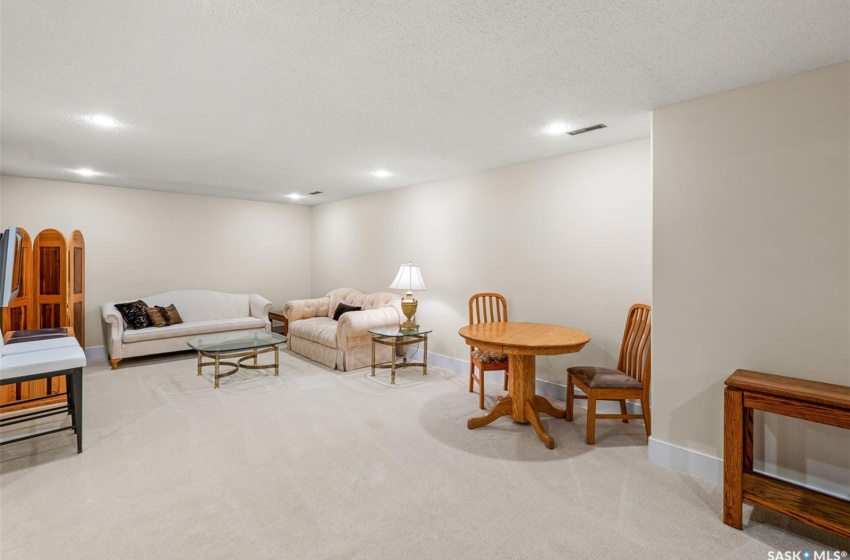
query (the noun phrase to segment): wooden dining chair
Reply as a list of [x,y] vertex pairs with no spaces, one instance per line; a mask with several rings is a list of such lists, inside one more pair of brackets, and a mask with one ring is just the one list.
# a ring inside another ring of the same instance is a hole
[[[469,391],[474,393],[474,385],[477,381],[479,385],[479,408],[484,410],[484,375],[486,371],[504,371],[504,389],[507,390],[508,384],[508,356],[504,354],[482,350],[470,346],[470,368]],[[507,300],[501,295],[496,293],[479,293],[472,296],[469,300],[469,324],[500,322],[508,322]],[[474,373],[478,367],[478,376]]]
[[[647,439],[651,434],[651,418],[649,400],[651,349],[650,339],[651,321],[651,307],[643,304],[634,304],[629,311],[616,370],[590,366],[576,366],[567,369],[567,400],[566,421],[573,421],[574,398],[588,399],[587,414],[586,444],[595,445],[595,423],[597,419],[621,419],[625,424],[630,419],[644,419]],[[601,400],[619,401],[621,414],[596,414],[596,403]],[[641,400],[642,414],[627,414],[626,399],[637,399]],[[574,395],[574,387],[579,388],[585,395]]]

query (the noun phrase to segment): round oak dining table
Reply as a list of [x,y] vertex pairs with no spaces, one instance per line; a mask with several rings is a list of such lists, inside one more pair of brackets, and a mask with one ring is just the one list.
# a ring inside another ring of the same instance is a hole
[[535,360],[537,355],[554,355],[578,352],[592,339],[587,333],[574,328],[540,323],[516,322],[495,322],[474,324],[462,327],[458,332],[468,345],[484,350],[508,354],[510,387],[508,395],[499,399],[489,412],[482,416],[469,419],[466,426],[471,430],[484,426],[503,416],[510,416],[516,423],[530,423],[539,437],[548,449],[554,449],[554,440],[541,424],[539,416],[540,412],[559,418],[565,418],[565,411],[556,407],[544,397],[535,394]]

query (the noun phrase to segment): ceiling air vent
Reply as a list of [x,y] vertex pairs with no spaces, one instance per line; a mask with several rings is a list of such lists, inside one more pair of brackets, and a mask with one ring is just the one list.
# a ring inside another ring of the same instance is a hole
[[317,195],[322,194],[322,191],[314,191],[307,194],[311,195]]
[[575,130],[568,132],[569,135],[576,135],[605,128],[608,127],[602,123]]

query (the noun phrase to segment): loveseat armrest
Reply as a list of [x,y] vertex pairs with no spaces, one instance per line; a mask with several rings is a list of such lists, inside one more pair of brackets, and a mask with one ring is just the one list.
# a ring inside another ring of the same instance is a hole
[[290,323],[298,320],[316,317],[327,317],[330,303],[330,298],[326,296],[318,298],[295,300],[290,301],[285,304],[283,312],[284,315]]
[[381,327],[394,326],[399,325],[400,321],[399,314],[395,308],[387,306],[375,309],[352,311],[343,314],[338,321],[337,334],[337,340],[338,348],[348,348],[347,341],[356,339],[364,335],[367,335],[369,330]]

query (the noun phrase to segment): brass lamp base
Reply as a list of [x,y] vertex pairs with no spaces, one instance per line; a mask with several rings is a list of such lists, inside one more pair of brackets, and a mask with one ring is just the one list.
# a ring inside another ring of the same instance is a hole
[[402,298],[401,303],[402,310],[407,319],[407,320],[399,325],[399,331],[415,331],[420,327],[413,319],[417,310],[418,302],[413,296],[412,292],[408,291],[406,295]]

